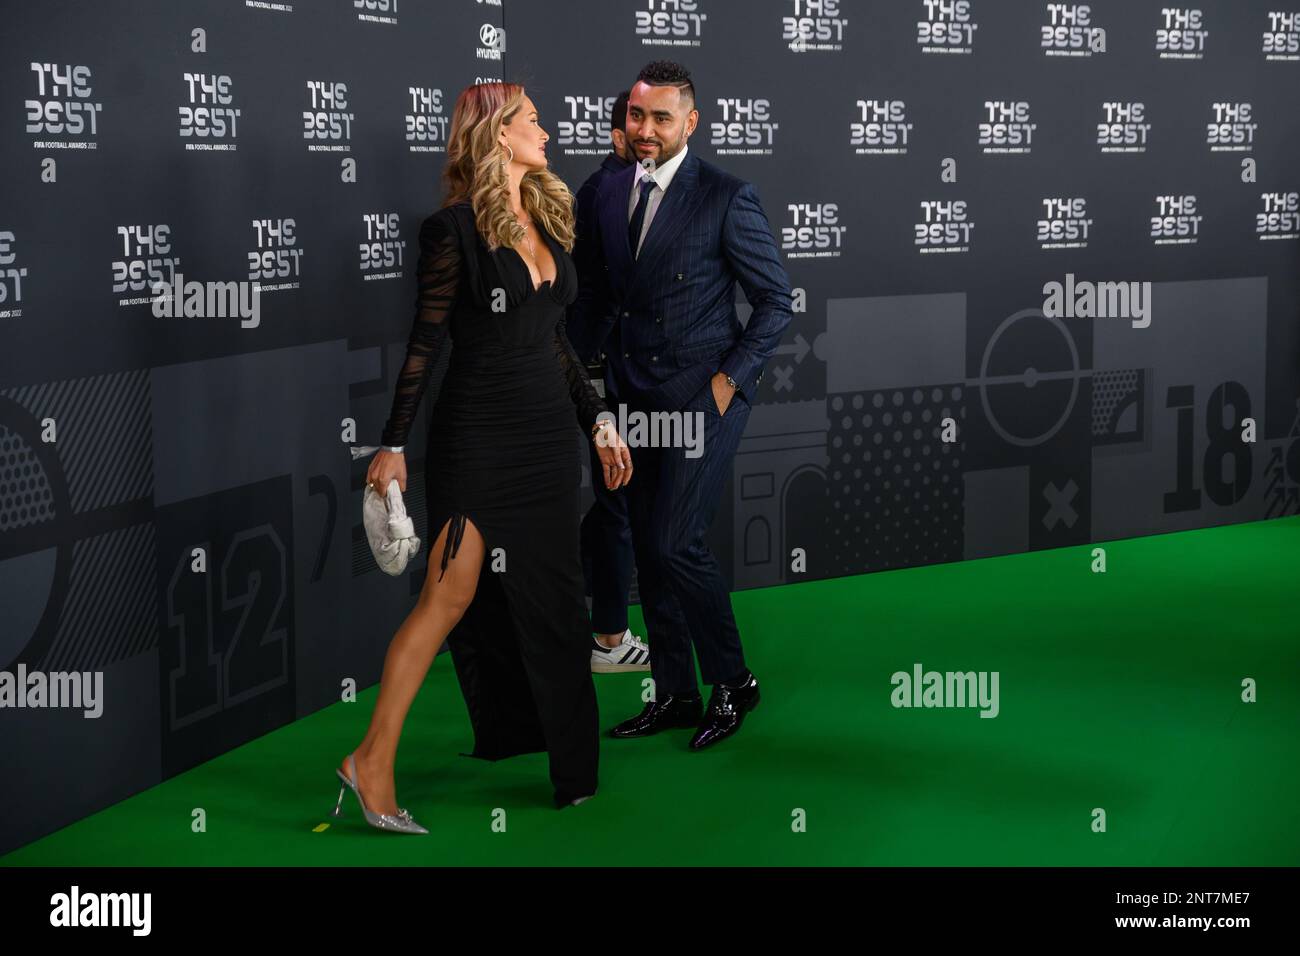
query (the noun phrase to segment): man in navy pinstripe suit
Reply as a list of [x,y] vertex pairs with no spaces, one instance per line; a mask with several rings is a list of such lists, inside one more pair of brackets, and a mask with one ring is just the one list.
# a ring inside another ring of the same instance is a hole
[[[606,178],[596,198],[594,263],[580,275],[581,290],[573,313],[589,343],[605,353],[607,370],[629,411],[701,413],[704,422],[703,455],[688,455],[685,448],[632,447],[636,478],[626,486],[640,592],[650,646],[656,696],[641,713],[612,729],[613,737],[645,736],[670,727],[698,727],[690,746],[698,750],[733,734],[758,700],[758,683],[746,664],[726,584],[705,541],[738,446],[763,369],[792,318],[790,283],[754,187],[690,153],[686,145],[699,120],[690,74],[678,64],[660,60],[645,67],[629,94],[626,133],[635,164]],[[754,309],[746,327],[740,325],[734,302],[737,281]],[[708,709],[703,708],[694,670],[697,656],[703,681],[713,687]]]
[[[609,490],[599,476],[602,467],[596,442],[586,442],[590,457],[594,501],[581,523],[580,535],[583,570],[588,594],[592,595],[591,624],[594,630],[591,667],[593,674],[650,670],[649,649],[628,628],[628,603],[634,560],[626,496],[619,490]],[[593,238],[594,213],[600,186],[607,177],[631,165],[625,130],[628,94],[625,90],[615,97],[610,114],[611,151],[575,194],[575,240],[572,255],[579,276],[593,268],[604,268]],[[570,306],[567,329],[572,345],[586,364],[592,384],[601,383],[606,404],[616,408],[618,401],[617,386],[605,373],[603,356],[585,341],[582,334],[590,328]]]

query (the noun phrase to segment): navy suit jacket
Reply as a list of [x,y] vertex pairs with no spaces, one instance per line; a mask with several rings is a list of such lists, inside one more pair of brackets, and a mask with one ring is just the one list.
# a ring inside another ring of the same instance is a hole
[[[596,260],[579,274],[580,290],[574,308],[581,326],[591,331],[586,346],[602,352],[624,398],[653,410],[680,410],[720,371],[729,374],[750,401],[765,367],[792,319],[790,283],[755,187],[688,152],[656,211],[637,258],[633,258],[628,236],[629,206],[636,169],[635,164],[606,177],[597,194],[594,224]],[[741,326],[735,307],[735,284],[739,282],[753,310],[747,325]]]
[[[603,269],[594,228],[596,201],[600,185],[610,176],[632,164],[611,151],[604,159],[600,167],[588,177],[576,193],[575,212],[575,242],[572,254],[579,278],[592,269]],[[592,343],[602,324],[589,322],[587,313],[570,305],[566,323],[569,338],[580,358],[589,365],[595,365],[599,357],[598,343]]]

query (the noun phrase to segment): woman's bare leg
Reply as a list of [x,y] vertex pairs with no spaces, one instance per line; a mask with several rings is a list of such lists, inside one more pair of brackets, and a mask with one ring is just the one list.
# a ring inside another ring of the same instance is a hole
[[[401,732],[408,710],[445,638],[468,608],[475,592],[485,552],[484,541],[476,526],[466,517],[464,534],[455,557],[449,560],[445,574],[439,582],[440,564],[434,557],[442,555],[451,521],[445,524],[429,552],[429,570],[417,604],[394,635],[385,657],[380,690],[367,734],[355,751],[357,783],[368,810],[391,815],[397,812],[394,776],[395,757]],[[348,772],[346,756],[340,766],[346,776]]]

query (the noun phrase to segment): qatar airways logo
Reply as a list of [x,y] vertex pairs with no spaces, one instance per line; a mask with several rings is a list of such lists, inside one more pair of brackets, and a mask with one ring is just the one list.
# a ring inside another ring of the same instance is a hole
[[798,203],[786,205],[791,223],[782,227],[782,249],[788,258],[834,258],[840,256],[847,227],[840,223],[838,203]]
[[357,19],[361,22],[376,23],[388,25],[397,25],[398,0],[352,0],[352,5],[357,12]]
[[22,316],[22,281],[28,274],[27,267],[18,264],[15,250],[16,236],[12,231],[0,230],[0,318],[18,318]]
[[1151,217],[1151,236],[1155,245],[1195,244],[1198,240],[1200,225],[1203,217],[1198,213],[1197,198],[1194,194],[1157,196],[1155,201],[1157,214]]
[[984,101],[985,121],[979,124],[979,142],[985,154],[1028,154],[1032,148],[1032,136],[1037,124],[1030,122],[1029,103],[1022,101]]
[[921,0],[925,19],[917,21],[917,42],[923,53],[952,54],[969,54],[973,52],[973,39],[979,25],[971,19],[972,0]]
[[188,151],[237,151],[237,125],[241,110],[233,105],[232,81],[230,75],[185,72],[183,78],[189,102],[179,107],[180,128],[179,135],[185,142],[184,148]]
[[[156,283],[174,284],[182,260],[173,254],[173,245],[170,226],[164,223],[154,224],[116,226],[116,233],[120,242],[120,258],[111,262],[113,281],[112,292],[120,296],[118,306],[154,303],[154,295],[145,295]],[[133,296],[128,293],[142,293]]]
[[557,122],[556,137],[564,155],[601,155],[610,148],[610,117],[615,97],[580,95],[564,95],[565,117]]
[[327,81],[307,81],[307,86],[310,108],[303,111],[303,135],[309,152],[351,152],[350,144],[355,114],[350,111],[347,84]]
[[969,251],[974,225],[969,216],[966,201],[933,200],[921,202],[921,221],[914,225],[914,244],[920,253],[963,253]]
[[1261,193],[1261,198],[1263,211],[1256,214],[1256,231],[1260,240],[1292,240],[1300,238],[1300,193],[1293,191],[1288,193],[1272,192]]
[[902,155],[907,153],[910,133],[914,125],[907,120],[904,100],[884,99],[856,100],[859,118],[850,124],[850,143],[854,146],[856,155]]
[[1264,34],[1262,50],[1266,60],[1285,61],[1300,61],[1300,13],[1275,11],[1267,13],[1268,29]]
[[409,87],[407,92],[408,102],[408,111],[405,116],[405,137],[410,153],[442,153],[446,151],[449,118],[444,111],[444,94],[440,88],[424,87]]
[[844,30],[849,20],[840,15],[840,0],[791,0],[794,8],[793,15],[782,17],[782,39],[792,52],[837,52],[843,49]]
[[1156,47],[1161,59],[1202,59],[1209,31],[1204,28],[1204,18],[1201,9],[1191,8],[1165,7],[1160,10],[1161,25],[1156,31]]
[[1207,124],[1207,143],[1210,147],[1211,152],[1249,152],[1253,150],[1254,136],[1257,130],[1258,124],[1252,121],[1252,106],[1249,102],[1237,103],[1222,102],[1212,104],[1212,121]]
[[104,104],[92,99],[91,68],[85,65],[69,65],[31,61],[30,68],[35,76],[35,97],[24,100],[26,115],[25,132],[55,139],[41,138],[32,141],[35,148],[97,149],[98,119]]
[[364,214],[362,218],[365,232],[365,240],[359,244],[360,256],[359,266],[364,280],[380,280],[402,277],[405,243],[401,236],[400,217],[397,212]]
[[248,280],[257,281],[261,293],[298,288],[304,251],[298,244],[295,218],[259,218],[251,221],[254,235],[254,248],[248,252]]
[[1102,106],[1103,122],[1097,124],[1097,143],[1102,152],[1129,153],[1142,153],[1146,151],[1151,125],[1145,118],[1145,105],[1141,102],[1119,102],[1104,102]]
[[1093,220],[1088,218],[1086,198],[1081,197],[1045,198],[1041,201],[1043,208],[1043,217],[1037,221],[1037,239],[1042,249],[1079,249],[1087,247],[1089,234]]
[[716,100],[722,119],[711,123],[711,142],[717,155],[771,155],[773,151],[774,135],[780,125],[773,121],[770,99],[762,98],[720,98]]
[[697,47],[701,45],[702,29],[708,15],[701,11],[698,0],[644,0],[644,8],[635,10],[635,35],[639,37],[642,45],[658,46]]
[[1106,31],[1092,23],[1091,7],[1087,4],[1063,3],[1047,3],[1048,23],[1041,27],[1041,46],[1046,56],[1089,57],[1096,53],[1106,53]]

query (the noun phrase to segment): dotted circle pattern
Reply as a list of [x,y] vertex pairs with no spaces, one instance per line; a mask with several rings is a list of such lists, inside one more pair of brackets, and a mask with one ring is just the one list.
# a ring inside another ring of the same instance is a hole
[[[963,556],[964,488],[961,466],[965,448],[962,424],[966,416],[963,385],[947,385],[829,395],[829,526],[833,573],[842,574],[957,560]],[[942,421],[950,417],[958,422],[958,441],[949,443],[941,441]]]
[[54,519],[54,501],[47,477],[34,451],[20,435],[0,425],[0,531],[12,530]]
[[1117,416],[1117,409],[1126,403],[1126,399],[1136,391],[1138,383],[1138,370],[1120,370],[1118,371],[1094,371],[1092,389],[1091,432],[1094,438],[1106,437],[1113,434]]

